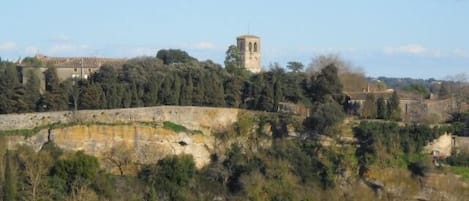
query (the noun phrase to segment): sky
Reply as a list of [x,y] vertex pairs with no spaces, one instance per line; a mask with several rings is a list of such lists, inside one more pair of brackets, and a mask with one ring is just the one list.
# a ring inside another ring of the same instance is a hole
[[361,69],[369,76],[428,78],[443,79],[448,76],[459,74],[469,74],[469,0],[355,0],[351,1],[341,0],[318,1],[314,0],[291,0],[287,1],[251,0],[224,1],[220,0],[77,0],[16,0],[3,2],[0,11],[0,55],[2,59],[15,60],[40,53],[49,56],[73,56],[118,57],[130,58],[138,56],[154,56],[159,49],[182,49],[200,60],[210,59],[222,65],[228,45],[235,44],[237,35],[252,34],[261,37],[262,65],[268,68],[269,64],[277,62],[284,67],[288,61],[300,61],[307,66],[317,56],[333,54]]

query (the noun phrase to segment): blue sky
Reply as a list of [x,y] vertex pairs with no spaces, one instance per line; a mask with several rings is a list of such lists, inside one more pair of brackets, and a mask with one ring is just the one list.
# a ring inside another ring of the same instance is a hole
[[469,74],[469,0],[395,0],[391,1],[363,0],[346,1],[342,0],[319,1],[307,0],[273,1],[261,0],[253,1],[243,0],[231,1],[209,0],[168,0],[162,1],[114,0],[110,1],[84,0],[69,1],[65,0],[16,0],[3,2],[0,11],[0,57],[12,60],[40,53],[52,56],[75,56],[132,57],[144,55],[155,55],[158,50],[164,48],[176,48],[185,50],[199,59],[210,59],[223,64],[225,51],[230,44],[234,44],[236,36],[248,33],[260,36],[262,40],[262,60],[264,67],[276,61],[283,65],[290,61],[300,61],[308,65],[315,56],[326,54],[337,54],[343,59],[364,70],[367,75],[424,78],[440,78],[461,73]]

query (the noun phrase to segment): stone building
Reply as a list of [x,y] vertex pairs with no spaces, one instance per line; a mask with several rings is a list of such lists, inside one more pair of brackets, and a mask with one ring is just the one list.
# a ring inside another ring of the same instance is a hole
[[95,72],[99,70],[102,65],[109,65],[120,68],[128,59],[112,58],[82,57],[50,57],[43,55],[39,54],[34,57],[42,64],[40,66],[20,63],[16,66],[20,76],[20,81],[24,84],[26,83],[27,79],[28,72],[36,73],[40,79],[41,83],[41,93],[45,90],[46,83],[44,73],[50,66],[56,68],[58,78],[62,81],[69,78],[86,79],[92,75]]
[[258,36],[250,35],[243,35],[238,37],[237,38],[237,47],[238,47],[243,65],[246,69],[254,73],[257,73],[261,71],[261,58],[260,39]]

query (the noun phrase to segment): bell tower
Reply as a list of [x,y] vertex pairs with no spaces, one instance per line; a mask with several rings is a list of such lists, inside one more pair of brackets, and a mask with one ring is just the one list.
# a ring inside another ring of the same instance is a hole
[[260,43],[260,39],[258,36],[250,35],[243,35],[238,37],[237,38],[237,46],[240,54],[241,60],[245,68],[250,71],[254,73],[257,73],[261,71],[261,58]]

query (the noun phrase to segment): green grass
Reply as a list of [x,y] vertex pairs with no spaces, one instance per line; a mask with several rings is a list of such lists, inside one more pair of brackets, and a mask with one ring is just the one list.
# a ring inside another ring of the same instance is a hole
[[459,166],[451,166],[450,169],[451,173],[452,171],[453,173],[461,176],[465,179],[469,179],[469,167]]
[[[23,136],[28,137],[32,136],[36,134],[40,131],[44,129],[51,129],[64,128],[77,125],[84,125],[88,126],[95,125],[106,125],[110,126],[125,125],[130,125],[135,123],[109,123],[93,122],[91,123],[82,123],[84,124],[76,123],[56,123],[48,125],[36,127],[31,129],[22,129],[4,130],[0,130],[0,135],[8,136],[15,135]],[[167,129],[172,130],[176,132],[188,131],[188,129],[187,128],[183,126],[169,121],[165,121],[164,123],[163,121],[163,127]],[[140,122],[135,122],[138,124],[155,127],[161,125],[161,124],[156,123]],[[203,134],[203,132],[199,130],[195,130],[191,133],[198,134]]]
[[181,125],[168,121],[164,121],[163,123],[163,127],[167,129],[172,130],[176,132],[188,131],[187,130],[187,128]]

